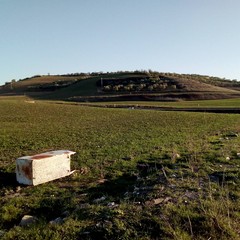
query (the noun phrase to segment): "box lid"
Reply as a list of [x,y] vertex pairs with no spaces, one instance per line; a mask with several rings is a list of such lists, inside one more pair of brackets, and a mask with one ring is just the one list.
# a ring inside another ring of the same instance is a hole
[[68,150],[54,150],[56,151],[51,151],[39,154],[38,154],[31,156],[24,156],[17,159],[33,160],[40,160],[46,158],[48,158],[61,155],[65,155],[70,156],[76,153],[77,152],[75,152]]

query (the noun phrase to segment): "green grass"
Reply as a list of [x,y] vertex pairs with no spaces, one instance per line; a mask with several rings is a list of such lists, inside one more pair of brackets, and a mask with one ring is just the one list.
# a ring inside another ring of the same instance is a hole
[[189,101],[165,102],[152,101],[136,101],[108,102],[102,102],[92,103],[94,104],[105,105],[109,104],[124,105],[128,105],[147,106],[157,106],[162,107],[191,108],[239,108],[240,106],[240,98],[234,98],[232,99],[209,100]]
[[96,83],[99,78],[100,80],[100,77],[89,77],[91,78],[84,79],[68,87],[64,88],[43,96],[44,99],[66,99],[70,97],[76,96],[80,96],[97,95],[97,90]]
[[[240,148],[240,138],[235,134],[240,132],[240,115],[196,113],[144,111],[121,109],[92,108],[66,104],[54,104],[41,101],[37,101],[33,104],[24,101],[24,98],[1,98],[0,104],[0,229],[3,233],[2,239],[147,239],[240,239],[239,223],[240,219],[240,176],[239,172],[240,160],[237,156]],[[72,157],[72,169],[78,170],[74,175],[34,187],[22,187],[18,190],[14,175],[16,158],[46,151],[53,149],[67,149],[76,151],[76,155]],[[29,227],[17,226],[24,214],[36,215],[40,221]],[[62,225],[50,225],[49,221],[62,215],[66,210],[69,214]],[[105,196],[102,201],[95,200]],[[154,200],[160,202],[154,205]]]

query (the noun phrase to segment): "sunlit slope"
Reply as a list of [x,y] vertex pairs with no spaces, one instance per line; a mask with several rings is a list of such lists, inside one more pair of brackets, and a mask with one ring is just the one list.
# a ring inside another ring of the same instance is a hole
[[231,98],[240,96],[240,85],[237,81],[223,80],[218,78],[195,75],[161,73],[137,72],[117,72],[115,73],[101,73],[79,74],[36,76],[17,81],[11,81],[0,87],[0,94],[27,95],[34,97],[43,97],[47,99],[58,99],[67,100],[76,98],[91,101],[94,97],[98,98],[101,96],[109,101],[116,99],[120,96],[124,98],[119,100],[140,100],[142,98],[152,100],[191,100]]

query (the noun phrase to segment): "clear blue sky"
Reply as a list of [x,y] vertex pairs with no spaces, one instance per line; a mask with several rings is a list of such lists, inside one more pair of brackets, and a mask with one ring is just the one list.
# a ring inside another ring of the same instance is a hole
[[23,78],[38,74],[59,74],[81,72],[131,70],[150,69],[163,72],[190,73],[203,74],[240,80],[240,0],[0,0],[0,85],[9,80]]

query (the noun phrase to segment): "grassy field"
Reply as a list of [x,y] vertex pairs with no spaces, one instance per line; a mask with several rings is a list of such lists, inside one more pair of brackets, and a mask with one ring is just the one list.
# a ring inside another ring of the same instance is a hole
[[[116,102],[96,102],[100,105],[106,105],[110,104],[121,105],[150,106],[164,107],[185,108],[235,108],[239,108],[240,106],[240,98],[234,98],[230,99],[210,100],[189,101],[179,101],[173,102],[153,101],[128,101],[120,102],[122,101]],[[92,104],[96,104],[96,103],[92,103]]]
[[[240,115],[199,113],[146,111],[140,110],[94,108],[65,104],[53,104],[42,101],[26,102],[24,98],[0,98],[0,238],[5,239],[240,239],[240,171],[240,135]],[[77,170],[72,176],[37,186],[19,186],[15,180],[15,159],[21,156],[34,154],[57,149],[68,149],[77,152],[72,158],[72,168]],[[26,213],[39,219],[32,226],[20,227],[19,222]],[[64,218],[60,224],[52,224],[48,222],[59,217]],[[237,104],[237,101],[231,103],[226,100],[226,104]]]

